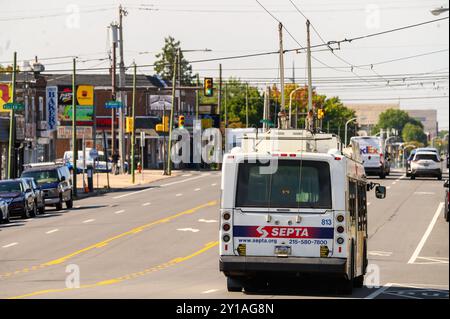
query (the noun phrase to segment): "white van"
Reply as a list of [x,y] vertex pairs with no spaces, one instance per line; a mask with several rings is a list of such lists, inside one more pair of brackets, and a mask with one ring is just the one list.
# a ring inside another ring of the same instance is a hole
[[[86,156],[86,161],[84,161],[83,151],[78,151],[77,167],[77,171],[80,172],[84,169],[84,163],[86,163],[86,168],[90,166],[94,167],[95,163],[95,170],[101,172],[106,172],[107,169],[111,173],[112,163],[110,162],[107,163],[106,158],[103,151],[98,151],[98,158],[94,159],[90,154],[91,148],[87,148],[85,152]],[[63,159],[65,164],[71,169],[73,168],[73,151],[65,151]]]
[[366,174],[367,175],[376,175],[383,179],[390,173],[390,164],[387,152],[386,151],[383,138],[378,137],[351,137],[351,143],[357,142],[359,145],[360,152]]

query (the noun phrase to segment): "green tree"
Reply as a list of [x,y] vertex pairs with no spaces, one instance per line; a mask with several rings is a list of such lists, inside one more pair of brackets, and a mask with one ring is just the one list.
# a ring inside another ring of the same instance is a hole
[[415,124],[410,123],[406,123],[404,127],[403,128],[402,135],[403,141],[407,143],[416,142],[426,145],[427,141],[427,136],[424,131],[423,128]]
[[157,54],[156,57],[157,61],[155,63],[155,72],[160,76],[166,81],[172,81],[173,78],[174,62],[180,49],[181,52],[180,54],[181,68],[181,85],[191,85],[193,81],[192,67],[186,59],[184,59],[183,53],[181,49],[181,45],[180,41],[176,41],[173,37],[169,36],[170,37],[165,38],[165,44],[162,50],[162,52]]
[[394,109],[389,109],[379,115],[379,119],[377,124],[374,130],[375,133],[382,129],[394,129],[398,130],[400,135],[402,135],[403,128],[409,123],[413,125],[418,126],[423,129],[423,124],[419,121],[415,119],[410,117],[408,113],[402,110]]

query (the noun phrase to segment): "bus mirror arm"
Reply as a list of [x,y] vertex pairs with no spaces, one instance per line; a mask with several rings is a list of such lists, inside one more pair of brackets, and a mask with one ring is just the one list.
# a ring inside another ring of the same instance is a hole
[[370,191],[374,189],[375,187],[376,198],[381,199],[387,198],[386,197],[386,188],[385,186],[381,186],[381,185],[382,184],[370,182],[372,183],[367,184],[367,191]]

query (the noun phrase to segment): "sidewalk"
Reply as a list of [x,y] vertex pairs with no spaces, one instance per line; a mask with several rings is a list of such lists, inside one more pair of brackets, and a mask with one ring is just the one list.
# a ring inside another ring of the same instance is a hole
[[[119,189],[147,184],[157,181],[166,179],[183,174],[183,171],[172,171],[172,176],[167,176],[163,175],[163,170],[144,170],[143,175],[136,172],[135,177],[135,183],[133,184],[131,180],[132,176],[128,174],[124,175],[119,175],[109,174],[109,182],[110,188],[108,191],[107,173],[102,173],[94,174],[93,182],[94,186],[94,193],[86,193],[83,187],[83,174],[77,174],[77,179],[78,199],[102,194]],[[85,185],[87,188],[87,175],[84,176],[85,181]]]

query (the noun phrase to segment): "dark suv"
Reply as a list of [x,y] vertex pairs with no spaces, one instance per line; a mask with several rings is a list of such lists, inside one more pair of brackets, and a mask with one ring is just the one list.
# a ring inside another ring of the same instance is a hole
[[68,209],[73,208],[72,187],[69,169],[63,164],[44,163],[40,164],[30,165],[21,175],[22,178],[33,178],[42,189],[44,193],[45,206],[55,206],[57,210],[63,210],[63,203],[65,203]]

